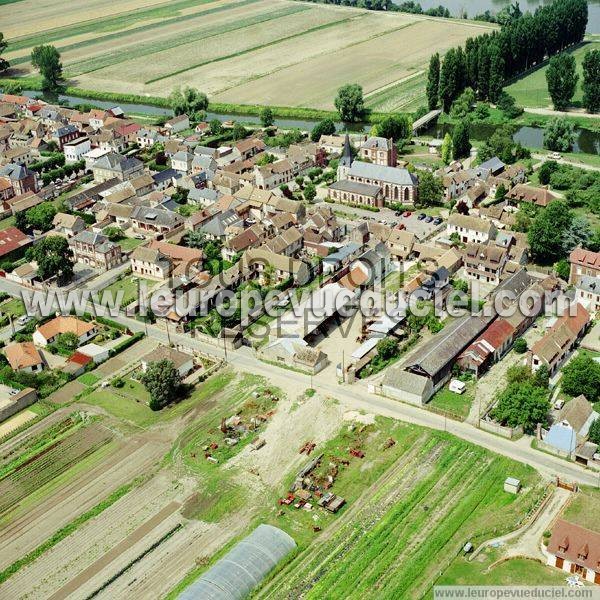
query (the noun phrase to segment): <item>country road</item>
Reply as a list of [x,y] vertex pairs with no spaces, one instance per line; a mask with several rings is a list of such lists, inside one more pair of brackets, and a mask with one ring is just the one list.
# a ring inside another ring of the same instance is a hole
[[[469,423],[454,421],[416,406],[383,397],[368,392],[366,383],[360,382],[353,384],[332,384],[324,381],[317,375],[312,377],[291,370],[283,369],[264,363],[257,359],[252,349],[244,346],[237,350],[226,350],[216,341],[215,345],[205,343],[189,335],[175,332],[173,326],[168,329],[155,325],[149,325],[121,314],[112,319],[127,326],[134,332],[143,331],[157,341],[180,345],[223,358],[231,365],[237,369],[262,375],[274,384],[288,390],[292,386],[300,392],[311,386],[324,395],[330,396],[341,402],[349,409],[360,410],[397,419],[417,425],[445,431],[460,438],[512,459],[531,465],[547,478],[558,476],[590,486],[600,487],[600,474],[560,458],[536,450],[531,447],[531,438],[527,435],[516,441],[511,441],[479,429]],[[21,297],[22,288],[19,284],[1,279],[0,289],[15,297]]]

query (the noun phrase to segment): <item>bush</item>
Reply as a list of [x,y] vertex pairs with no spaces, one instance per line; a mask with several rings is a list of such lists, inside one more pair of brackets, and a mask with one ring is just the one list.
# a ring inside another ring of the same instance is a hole
[[111,381],[111,385],[115,388],[123,388],[125,384],[125,382],[122,378],[118,377]]
[[514,344],[514,349],[518,354],[522,354],[526,352],[528,348],[528,347],[527,343],[525,339],[521,337],[516,340]]

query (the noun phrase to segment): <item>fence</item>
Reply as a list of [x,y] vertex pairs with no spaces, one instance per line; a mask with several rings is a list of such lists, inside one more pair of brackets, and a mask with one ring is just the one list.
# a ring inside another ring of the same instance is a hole
[[483,430],[511,440],[522,436],[524,432],[522,426],[519,426],[514,428],[503,426],[496,422],[484,417],[479,420],[479,428]]

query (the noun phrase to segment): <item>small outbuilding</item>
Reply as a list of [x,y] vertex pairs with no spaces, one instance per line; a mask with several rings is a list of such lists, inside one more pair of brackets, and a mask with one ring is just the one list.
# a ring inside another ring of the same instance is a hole
[[504,491],[515,494],[519,493],[521,488],[521,484],[520,480],[512,477],[507,477],[504,483]]

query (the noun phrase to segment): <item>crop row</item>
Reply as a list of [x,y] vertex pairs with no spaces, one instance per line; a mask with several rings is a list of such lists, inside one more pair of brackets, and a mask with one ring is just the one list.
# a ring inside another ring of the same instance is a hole
[[10,508],[47,483],[64,472],[74,464],[91,454],[111,439],[111,432],[103,428],[91,427],[86,429],[80,429],[67,438],[48,449],[43,451],[33,460],[27,462],[0,482],[0,513]]
[[[190,43],[202,41],[254,25],[264,23],[310,9],[305,6],[293,6],[286,8],[259,14],[254,16],[215,26],[210,26],[177,33],[172,36],[160,41],[154,40],[137,44],[132,47],[128,47],[127,52],[123,52],[122,48],[114,49],[106,53],[67,64],[67,72],[69,76],[73,77],[88,73],[107,67],[178,47]],[[244,0],[240,5],[256,3],[256,0]],[[224,7],[217,7],[214,11],[224,9]],[[204,11],[204,15],[213,11]]]

